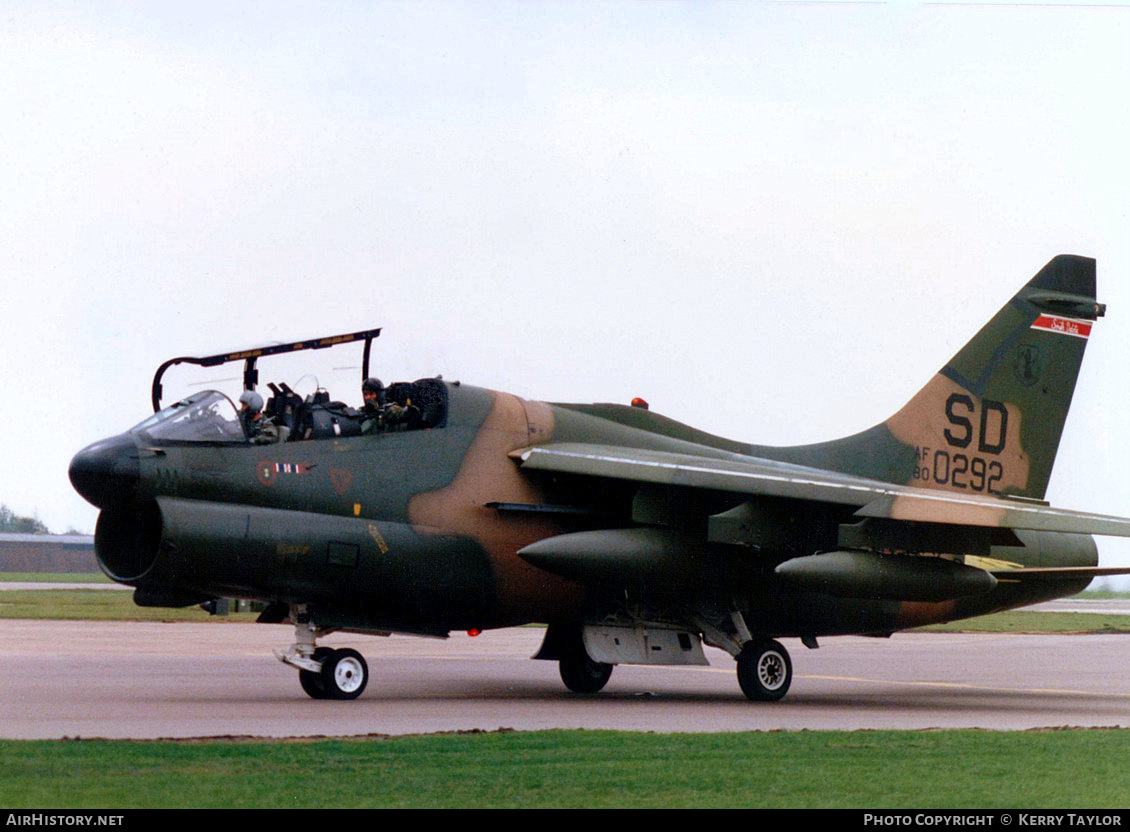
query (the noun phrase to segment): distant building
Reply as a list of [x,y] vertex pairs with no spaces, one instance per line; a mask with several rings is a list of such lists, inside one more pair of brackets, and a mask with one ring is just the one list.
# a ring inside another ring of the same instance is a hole
[[99,573],[94,551],[93,537],[84,535],[67,535],[0,533],[0,572]]

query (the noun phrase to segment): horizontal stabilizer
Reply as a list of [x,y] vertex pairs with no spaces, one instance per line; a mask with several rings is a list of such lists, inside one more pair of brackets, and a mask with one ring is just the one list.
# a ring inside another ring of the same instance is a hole
[[1005,499],[966,496],[955,493],[906,488],[877,498],[857,511],[856,516],[882,518],[899,521],[937,523],[1069,533],[1130,537],[1130,519],[1075,511]]
[[1130,575],[1130,567],[1038,567],[1029,568],[991,570],[991,574],[1001,583],[1010,583],[1045,580],[1050,581],[1080,578],[1091,578]]

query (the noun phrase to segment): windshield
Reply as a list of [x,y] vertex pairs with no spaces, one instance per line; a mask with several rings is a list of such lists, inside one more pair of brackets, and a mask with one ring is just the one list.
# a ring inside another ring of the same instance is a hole
[[182,400],[158,412],[131,429],[131,433],[139,434],[149,441],[173,441],[241,443],[247,441],[235,407],[227,396],[217,391],[204,391]]

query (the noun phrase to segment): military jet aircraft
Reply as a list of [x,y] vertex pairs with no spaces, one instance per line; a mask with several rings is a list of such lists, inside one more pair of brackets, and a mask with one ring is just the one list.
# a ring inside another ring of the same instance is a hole
[[209,390],[161,408],[161,374],[172,364],[244,361],[244,389],[257,387],[259,357],[363,341],[365,377],[375,330],[240,353],[171,360],[160,366],[153,385],[154,414],[128,431],[80,450],[69,467],[73,486],[100,510],[95,539],[98,561],[110,578],[135,587],[134,602],[147,606],[188,606],[232,597],[264,602],[261,622],[293,624],[295,641],[276,655],[299,670],[300,686],[314,699],[353,699],[366,688],[369,668],[358,651],[317,646],[317,639],[332,631],[437,636],[538,622],[548,625],[538,658],[558,661],[565,686],[578,693],[594,694],[606,684],[615,664],[705,664],[704,642],[734,656],[740,688],[751,700],[778,701],[791,686],[792,660],[777,638],[798,638],[811,649],[820,637],[847,634],[887,636],[898,630],[1003,610],[1076,593],[1095,576],[1128,571],[1098,568],[1093,534],[1130,536],[1130,520],[1052,508],[1043,500],[1088,337],[1105,308],[1096,302],[1094,260],[1064,254],[1053,259],[894,416],[863,433],[815,445],[770,448],[716,437],[635,405],[541,403],[434,377],[384,387],[378,419],[363,433],[365,415],[321,393],[304,398],[274,381],[266,413],[282,429],[280,442],[255,445],[226,395]]

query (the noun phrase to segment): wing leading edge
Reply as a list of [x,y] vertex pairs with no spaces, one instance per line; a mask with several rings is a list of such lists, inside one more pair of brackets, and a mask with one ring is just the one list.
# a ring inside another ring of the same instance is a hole
[[580,443],[552,443],[515,451],[512,455],[527,469],[730,492],[760,496],[780,497],[857,507],[856,515],[863,518],[994,528],[1130,537],[1130,519],[1056,508],[1047,505],[1001,498],[972,496],[950,491],[937,491],[888,483],[856,476],[755,457],[709,450],[717,456],[703,456],[616,446]]

